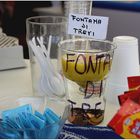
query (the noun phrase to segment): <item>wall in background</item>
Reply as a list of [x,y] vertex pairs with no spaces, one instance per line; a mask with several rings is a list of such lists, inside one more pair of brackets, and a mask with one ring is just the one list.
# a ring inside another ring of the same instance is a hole
[[[96,8],[96,7],[94,8],[93,6],[92,15],[105,16],[109,17],[109,21],[108,32],[107,39],[112,40],[113,37],[123,35],[135,36],[136,37],[139,39],[139,57],[140,55],[140,12],[130,11],[119,10],[113,9]],[[140,56],[139,59],[140,61]]]

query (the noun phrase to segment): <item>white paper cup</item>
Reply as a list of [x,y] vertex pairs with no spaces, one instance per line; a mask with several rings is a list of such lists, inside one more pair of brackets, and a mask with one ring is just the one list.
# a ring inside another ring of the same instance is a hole
[[108,97],[107,99],[112,102],[115,103],[119,102],[118,101],[117,98],[118,95],[123,93],[124,91],[128,90],[128,88],[127,77],[131,76],[135,76],[139,75],[139,62],[138,45],[138,40],[136,37],[128,36],[118,36],[113,38],[113,42],[117,45],[117,49],[115,50],[114,55],[112,67],[110,75],[109,75],[106,93]]

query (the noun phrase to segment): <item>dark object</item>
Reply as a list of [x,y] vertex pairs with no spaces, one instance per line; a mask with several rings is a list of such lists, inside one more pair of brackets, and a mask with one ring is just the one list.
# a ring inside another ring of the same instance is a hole
[[129,11],[140,12],[140,1],[93,1],[93,6],[96,7],[110,9],[122,10]]
[[3,28],[3,32],[10,36],[14,36],[18,38],[19,40],[19,44],[23,46],[24,56],[24,58],[29,58],[28,49],[26,41],[26,19],[29,17],[33,16],[37,16],[37,14],[33,12],[33,9],[37,7],[50,7],[52,6],[51,1],[15,1],[14,4],[13,15],[11,16],[8,15],[7,11],[4,12],[1,21],[2,19],[1,27]]
[[91,126],[83,127],[76,125],[69,124],[65,124],[62,131],[59,136],[60,139],[122,139],[122,137],[121,137],[115,133],[112,129],[109,128],[104,126],[105,127],[101,126]]

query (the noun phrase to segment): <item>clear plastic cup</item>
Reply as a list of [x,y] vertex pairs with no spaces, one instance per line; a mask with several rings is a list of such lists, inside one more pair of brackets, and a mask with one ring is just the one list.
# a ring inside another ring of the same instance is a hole
[[106,85],[106,80],[108,77],[113,59],[113,55],[115,47],[114,44],[108,41],[101,41],[90,39],[70,39],[72,40],[67,40],[59,42],[59,61],[61,66],[61,70],[63,74],[63,75],[67,82],[69,98],[68,100],[71,106],[71,113],[69,117],[68,118],[69,122],[70,122],[77,125],[96,125],[103,121],[103,117],[104,119],[105,105],[106,100],[104,94],[104,93]]
[[70,13],[76,14],[91,15],[92,9],[92,1],[65,1],[64,4],[64,12],[66,17],[68,17]]
[[[31,17],[26,20],[27,33],[26,38],[29,49],[30,58],[31,66],[31,73],[32,77],[33,91],[35,96],[48,96],[54,98],[56,97],[61,98],[65,97],[66,95],[64,84],[64,82],[57,70],[57,59],[56,61],[57,56],[58,46],[57,47],[58,42],[63,40],[67,38],[68,35],[66,34],[67,24],[67,20],[65,17],[59,16],[38,16],[36,17]],[[62,89],[61,91],[59,90]]]

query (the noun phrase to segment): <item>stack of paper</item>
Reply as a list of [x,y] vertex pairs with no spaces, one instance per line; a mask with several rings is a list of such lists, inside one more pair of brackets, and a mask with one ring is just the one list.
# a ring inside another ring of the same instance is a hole
[[1,28],[0,37],[0,70],[3,70],[15,68],[25,67],[26,66],[23,56],[23,48],[20,44],[19,46],[19,42],[17,38],[10,36],[5,35],[7,34],[2,33],[2,29]]

